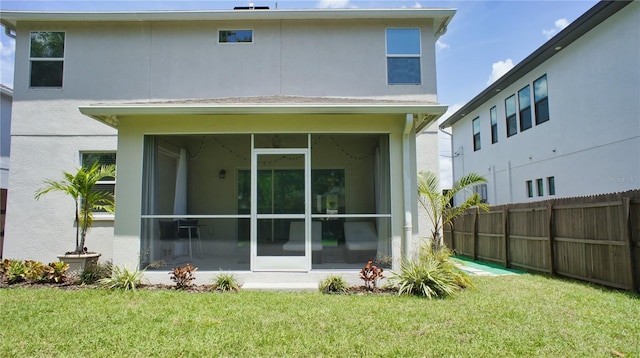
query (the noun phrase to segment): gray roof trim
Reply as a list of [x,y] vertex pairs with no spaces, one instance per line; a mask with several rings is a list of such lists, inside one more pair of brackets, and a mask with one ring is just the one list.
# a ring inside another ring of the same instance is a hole
[[448,118],[447,120],[440,124],[440,128],[443,129],[451,126],[492,98],[499,92],[512,84],[563,49],[627,5],[632,1],[617,1],[600,1],[585,13],[523,60],[508,72],[489,86]]

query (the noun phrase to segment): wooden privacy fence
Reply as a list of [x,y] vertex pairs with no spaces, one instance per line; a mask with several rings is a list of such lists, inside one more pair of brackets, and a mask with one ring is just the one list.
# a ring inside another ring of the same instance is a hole
[[457,253],[478,260],[497,263],[508,267],[569,277],[617,288],[638,292],[640,276],[640,190],[628,192],[576,198],[558,199],[540,202],[494,206],[487,212],[470,209],[456,219],[452,226],[444,228],[444,240],[446,245]]

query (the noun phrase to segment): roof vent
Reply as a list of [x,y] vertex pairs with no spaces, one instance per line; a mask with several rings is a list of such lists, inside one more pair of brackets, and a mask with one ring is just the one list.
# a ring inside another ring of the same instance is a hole
[[249,6],[240,6],[234,7],[234,10],[267,10],[270,8],[267,6],[255,6],[254,3],[249,3]]

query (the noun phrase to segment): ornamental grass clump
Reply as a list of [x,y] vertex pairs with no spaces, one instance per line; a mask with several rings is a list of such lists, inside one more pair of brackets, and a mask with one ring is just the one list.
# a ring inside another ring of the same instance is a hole
[[422,247],[418,259],[413,261],[407,259],[401,264],[400,271],[394,274],[390,279],[392,283],[398,290],[398,294],[403,295],[414,295],[429,298],[443,298],[453,296],[463,289],[473,286],[472,282],[469,277],[464,271],[460,270],[450,258],[451,254],[448,248],[441,246],[435,250],[431,244],[427,244]]
[[239,291],[241,286],[236,277],[233,274],[223,273],[217,276],[214,280],[213,289],[217,291],[227,292],[232,291]]
[[319,286],[319,292],[327,294],[344,294],[348,292],[349,286],[343,277],[338,275],[331,275],[320,281]]
[[144,270],[141,271],[137,270],[129,270],[127,267],[113,266],[113,271],[110,277],[104,278],[99,280],[98,282],[100,286],[111,289],[117,289],[130,290],[135,291],[142,284],[142,280],[144,275]]

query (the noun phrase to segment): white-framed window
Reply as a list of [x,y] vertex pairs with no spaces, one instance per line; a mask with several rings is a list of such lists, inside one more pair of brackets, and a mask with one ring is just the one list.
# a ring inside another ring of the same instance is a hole
[[480,184],[474,187],[474,192],[478,194],[482,203],[487,203],[488,201],[488,189],[487,184]]
[[65,51],[65,32],[30,32],[30,48],[29,52],[30,62],[30,88],[61,88],[63,84],[64,55]]
[[550,195],[554,195],[556,194],[555,189],[555,177],[553,176],[549,176],[551,177],[547,177],[547,184],[548,194]]
[[515,95],[512,95],[505,100],[505,114],[506,118],[507,138],[518,133],[518,127],[516,115],[516,102]]
[[528,199],[533,197],[533,181],[531,180],[527,180],[526,183],[526,189]]
[[544,196],[544,183],[542,178],[538,178],[537,180],[536,178],[536,186],[537,196]]
[[520,119],[520,131],[524,131],[532,127],[531,112],[530,86],[528,85],[518,91],[519,121]]
[[218,43],[253,43],[253,29],[219,29],[218,32]]
[[[90,168],[94,163],[98,163],[100,165],[116,165],[116,152],[98,152],[100,151],[93,152],[87,151],[85,152],[81,152],[81,165],[86,168]],[[108,191],[115,195],[115,191],[116,177],[105,177],[98,181],[95,186],[93,190]],[[95,211],[99,213],[105,213],[102,211]]]
[[496,106],[493,106],[490,110],[491,135],[491,140],[492,144],[497,143],[498,141],[498,135],[497,114],[497,110]]
[[480,119],[481,118],[477,117],[472,121],[473,139],[473,143],[474,151],[477,151],[481,149],[481,145],[480,126]]
[[421,72],[421,34],[419,28],[386,28],[386,35],[387,78],[388,85],[419,85],[422,83]]
[[534,96],[535,110],[535,120],[536,126],[549,120],[550,116],[549,115],[548,92],[547,83],[547,78],[546,74],[533,81]]

